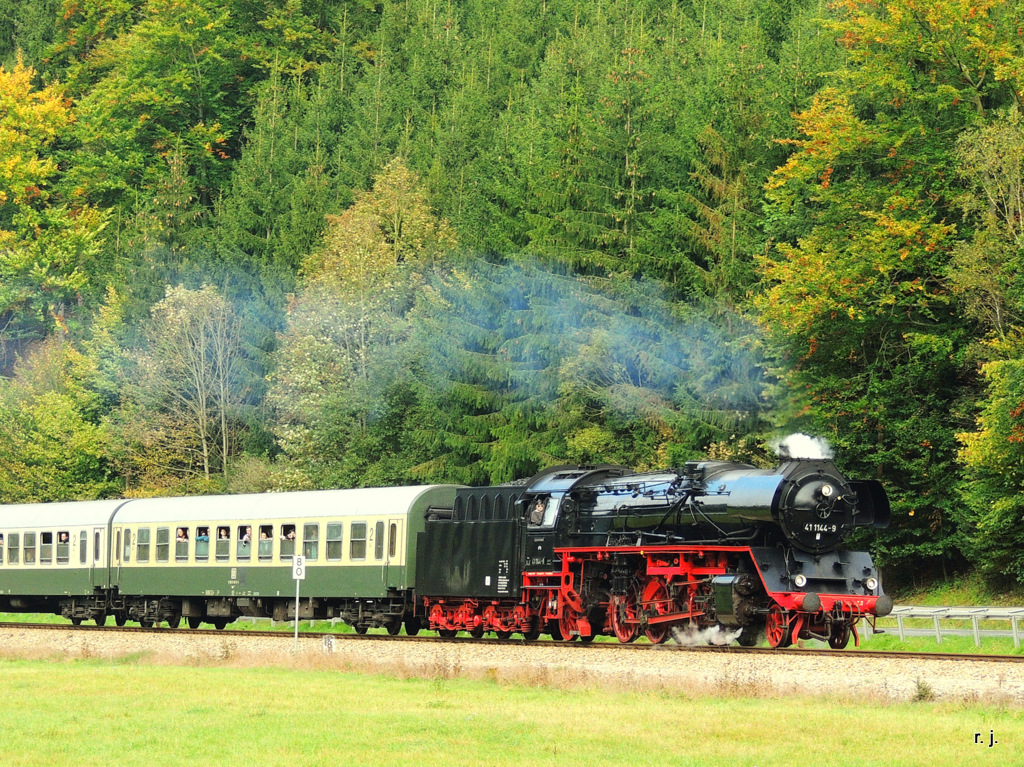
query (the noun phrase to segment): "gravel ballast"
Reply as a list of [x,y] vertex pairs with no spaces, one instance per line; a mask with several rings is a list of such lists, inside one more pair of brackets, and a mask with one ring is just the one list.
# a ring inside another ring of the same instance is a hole
[[0,635],[5,656],[55,659],[100,658],[187,665],[284,665],[396,675],[403,677],[484,678],[505,683],[603,687],[625,690],[667,689],[696,694],[727,694],[769,696],[799,695],[888,700],[939,699],[1024,704],[1024,664],[950,659],[871,657],[837,654],[803,654],[796,650],[765,654],[682,651],[671,646],[636,652],[626,648],[583,648],[541,644],[452,642],[411,642],[366,639],[344,635],[300,636],[297,651],[292,636],[259,632],[128,632],[54,628],[2,627]]

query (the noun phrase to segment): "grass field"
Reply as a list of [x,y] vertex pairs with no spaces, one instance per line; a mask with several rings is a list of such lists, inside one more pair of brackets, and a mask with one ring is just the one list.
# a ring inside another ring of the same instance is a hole
[[4,693],[2,764],[16,767],[74,765],[421,765],[430,763],[480,765],[754,765],[761,767],[801,765],[1024,765],[1024,710],[968,704],[855,702],[787,697],[783,699],[736,694],[719,697],[580,689],[574,690],[447,678],[405,679],[320,668],[270,667],[161,666],[138,660],[113,662],[0,660],[0,688]]

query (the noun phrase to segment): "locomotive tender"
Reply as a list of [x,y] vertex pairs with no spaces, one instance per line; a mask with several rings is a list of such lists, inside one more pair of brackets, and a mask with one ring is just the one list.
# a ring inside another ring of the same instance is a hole
[[679,470],[637,474],[621,466],[553,467],[522,483],[474,488],[449,485],[0,506],[0,611],[53,612],[76,621],[138,621],[143,625],[209,622],[220,628],[242,616],[295,618],[291,558],[301,552],[307,561],[299,618],[342,618],[361,633],[374,626],[414,634],[425,627],[453,637],[461,629],[476,637],[492,631],[499,637],[548,635],[568,641],[610,634],[627,643],[643,635],[656,644],[681,631],[720,628],[744,645],[755,644],[763,633],[771,647],[785,647],[799,638],[818,638],[837,648],[845,647],[861,619],[888,614],[893,604],[868,553],[840,548],[856,527],[884,527],[889,522],[889,503],[879,482],[847,480],[828,460],[785,460],[773,470],[726,462],[693,462]]

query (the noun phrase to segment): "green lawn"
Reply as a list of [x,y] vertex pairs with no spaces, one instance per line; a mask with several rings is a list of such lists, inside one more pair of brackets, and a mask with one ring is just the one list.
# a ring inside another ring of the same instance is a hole
[[998,706],[750,697],[740,694],[717,698],[674,694],[561,689],[454,679],[405,679],[349,673],[330,668],[173,667],[134,662],[0,660],[4,705],[2,763],[10,766],[97,765],[422,765],[426,764],[507,765],[758,765],[926,765],[1021,764],[1024,759],[1024,710]]

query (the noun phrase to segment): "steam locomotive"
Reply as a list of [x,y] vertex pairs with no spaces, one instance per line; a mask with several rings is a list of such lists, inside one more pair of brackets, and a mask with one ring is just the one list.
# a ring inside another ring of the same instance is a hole
[[459,489],[452,514],[428,519],[420,549],[435,555],[420,558],[417,570],[417,607],[441,633],[495,631],[500,638],[516,631],[533,638],[543,631],[561,639],[590,641],[599,634],[612,634],[625,643],[643,635],[656,644],[679,632],[720,628],[742,645],[755,645],[763,633],[771,647],[785,647],[798,638],[819,638],[835,648],[845,647],[861,619],[889,614],[893,601],[882,592],[880,575],[867,552],[842,550],[842,542],[858,527],[886,527],[891,513],[885,491],[877,481],[848,480],[828,460],[787,460],[771,471],[729,462],[693,462],[678,471],[635,474],[617,466],[551,468],[523,486]]
[[[843,550],[843,542],[857,527],[885,527],[889,520],[889,503],[879,482],[848,480],[828,460],[784,460],[775,470],[715,461],[689,463],[678,471],[637,474],[622,466],[555,466],[526,481],[490,487],[428,486],[0,506],[0,611],[52,612],[78,623],[87,620],[199,626],[204,621],[220,628],[242,616],[345,620],[361,633],[375,626],[414,634],[425,627],[450,637],[463,630],[478,638],[486,633],[589,641],[604,633],[630,643],[642,635],[655,644],[688,632],[714,628],[726,639],[752,646],[764,636],[771,647],[785,647],[799,638],[818,638],[837,648],[846,647],[860,620],[887,614],[893,607],[868,552]],[[302,556],[305,574],[297,604],[291,567]]]

